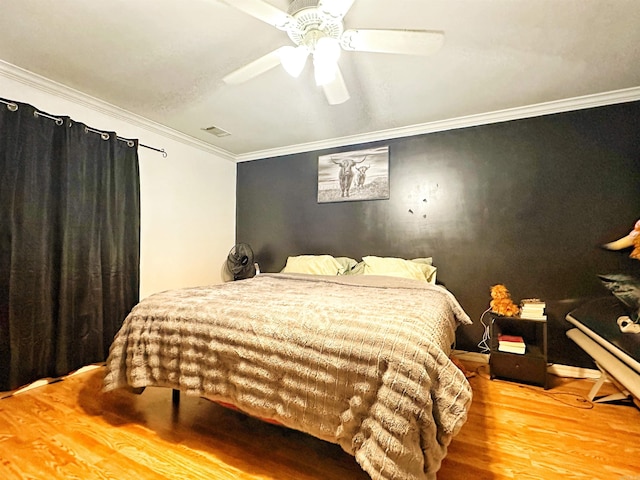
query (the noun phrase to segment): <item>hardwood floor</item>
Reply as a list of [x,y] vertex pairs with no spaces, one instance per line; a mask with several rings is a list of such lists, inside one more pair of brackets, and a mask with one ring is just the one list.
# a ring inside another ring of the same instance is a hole
[[[351,457],[338,447],[297,432],[261,422],[201,399],[183,396],[178,410],[172,410],[171,391],[150,387],[141,396],[121,392],[101,393],[102,367],[0,401],[0,479],[101,479],[326,480],[365,480],[369,478]],[[567,479],[640,480],[640,410],[631,404],[592,404],[584,400],[594,381],[553,378],[551,390],[488,379],[485,366],[467,364],[468,369],[480,368],[470,381],[474,390],[474,401],[467,422],[451,445],[438,476],[438,480],[481,479]]]

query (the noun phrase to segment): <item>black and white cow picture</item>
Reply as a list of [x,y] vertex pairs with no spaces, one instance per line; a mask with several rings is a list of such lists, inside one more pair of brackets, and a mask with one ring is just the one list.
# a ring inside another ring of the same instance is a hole
[[340,185],[341,193],[341,197],[349,197],[349,193],[353,179],[354,175],[353,168],[356,164],[362,163],[366,159],[366,155],[360,160],[355,160],[351,158],[337,159],[331,158],[331,161],[339,166],[340,168],[338,176]]

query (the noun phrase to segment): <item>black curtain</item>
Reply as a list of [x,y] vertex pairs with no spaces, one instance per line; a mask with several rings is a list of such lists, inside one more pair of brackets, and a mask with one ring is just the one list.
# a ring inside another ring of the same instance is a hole
[[105,360],[112,340],[130,309],[137,303],[139,293],[140,218],[139,174],[137,143],[122,141],[113,132],[101,135],[70,119],[40,112],[30,105],[14,102],[18,110],[0,103],[0,390],[11,390],[42,377],[58,377],[85,365]]

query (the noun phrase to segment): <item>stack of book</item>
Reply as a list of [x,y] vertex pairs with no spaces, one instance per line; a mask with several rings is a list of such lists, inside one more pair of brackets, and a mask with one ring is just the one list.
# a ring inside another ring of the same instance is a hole
[[526,346],[524,341],[521,336],[500,334],[498,337],[498,350],[504,352],[520,354],[524,354],[526,350]]
[[521,301],[521,306],[520,317],[522,318],[538,320],[546,320],[547,318],[545,311],[546,306],[545,302],[539,299],[533,298],[531,299],[525,299]]

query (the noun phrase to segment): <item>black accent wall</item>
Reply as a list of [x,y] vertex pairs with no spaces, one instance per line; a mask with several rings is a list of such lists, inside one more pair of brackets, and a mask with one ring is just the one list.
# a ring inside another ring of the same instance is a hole
[[[489,288],[496,283],[505,283],[517,303],[521,298],[540,297],[546,301],[549,318],[549,362],[592,367],[591,360],[564,335],[570,325],[563,319],[567,312],[588,299],[609,295],[595,275],[599,273],[626,272],[640,275],[640,262],[628,258],[628,252],[610,252],[598,246],[627,234],[640,216],[640,101],[378,142],[239,163],[237,169],[237,241],[251,243],[262,271],[280,271],[289,255],[325,253],[359,259],[365,255],[394,256],[406,258],[432,256],[438,269],[437,279],[453,292],[475,324],[458,330],[457,348],[476,352],[483,333],[480,316],[489,307]],[[317,204],[317,163],[319,155],[380,145],[390,145],[390,199]]]

